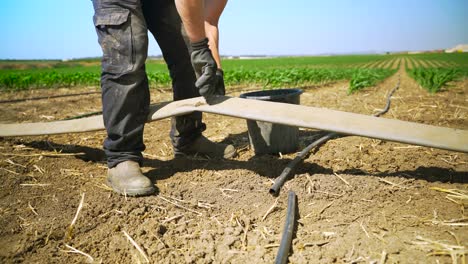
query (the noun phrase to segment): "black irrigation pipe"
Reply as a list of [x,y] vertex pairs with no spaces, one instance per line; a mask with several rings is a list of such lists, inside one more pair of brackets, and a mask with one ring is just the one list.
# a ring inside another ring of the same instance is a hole
[[332,132],[331,132],[323,136],[309,145],[305,148],[288,164],[279,177],[277,177],[272,187],[270,188],[269,193],[275,196],[278,196],[281,188],[284,184],[288,177],[299,162],[301,162],[306,155],[314,148],[324,143],[328,140],[338,135],[338,133]]
[[80,115],[67,118],[63,119],[64,121],[69,120],[77,119],[93,116],[102,114],[102,111],[95,111],[97,112],[93,112]]
[[[336,137],[341,137],[346,136],[333,132],[331,132],[313,142],[301,151],[286,167],[282,172],[280,176],[275,179],[275,182],[269,190],[269,193],[275,196],[278,196],[281,188],[284,184],[288,177],[299,162],[303,160],[308,153],[314,148],[324,143],[330,139]],[[398,81],[396,85],[387,96],[386,105],[384,109],[374,115],[376,118],[386,113],[390,109],[391,99],[394,92],[399,88],[400,84],[400,79],[398,76]]]
[[75,96],[86,95],[95,94],[99,94],[102,92],[87,92],[83,93],[79,93],[71,94],[59,95],[47,96],[28,98],[16,99],[4,100],[0,100],[0,103],[11,103],[27,101],[31,101],[47,99],[65,97]]
[[285,224],[280,244],[277,255],[275,260],[275,264],[284,264],[288,262],[288,258],[289,254],[292,244],[292,240],[296,219],[296,195],[293,191],[289,191],[288,196],[288,204]]
[[400,84],[400,77],[397,82],[397,84],[390,92],[387,96],[387,100],[384,109],[377,113],[372,116],[379,117],[384,114],[387,113],[390,108],[391,102],[391,98],[395,91],[399,88]]

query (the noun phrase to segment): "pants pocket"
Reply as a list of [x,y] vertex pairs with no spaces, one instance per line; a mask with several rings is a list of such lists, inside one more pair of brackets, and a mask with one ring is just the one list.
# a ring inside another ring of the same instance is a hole
[[97,9],[93,18],[94,23],[98,37],[98,41],[102,49],[103,54],[102,61],[102,68],[103,72],[119,74],[125,73],[133,69],[133,56],[132,31],[130,17],[130,11],[127,9],[117,7],[107,8]]

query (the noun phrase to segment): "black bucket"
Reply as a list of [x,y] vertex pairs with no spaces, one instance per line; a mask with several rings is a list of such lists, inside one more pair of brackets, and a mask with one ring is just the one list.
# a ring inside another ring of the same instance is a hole
[[[255,154],[267,154],[290,153],[294,152],[297,150],[299,143],[299,131],[298,127],[294,127],[266,122],[247,120],[250,144],[254,148]],[[293,104],[300,104],[300,96],[303,91],[299,89],[276,89],[274,90],[269,90],[244,93],[239,96],[241,98],[277,102]]]

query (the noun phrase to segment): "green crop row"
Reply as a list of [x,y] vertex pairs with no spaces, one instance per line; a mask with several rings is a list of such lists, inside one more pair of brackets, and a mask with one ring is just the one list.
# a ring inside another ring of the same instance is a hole
[[306,84],[313,84],[326,83],[339,80],[349,79],[356,70],[356,69],[345,68],[339,69],[334,68],[330,69],[322,68],[291,68],[289,69],[254,70],[237,69],[239,70],[226,71],[225,76],[225,81],[227,85],[237,85],[245,83],[253,83],[262,85],[267,88],[267,87],[274,88],[284,86],[298,86]]
[[227,85],[232,85],[241,84],[246,82],[260,84],[265,88],[289,87],[296,86],[301,86],[309,84],[322,84],[342,80],[350,80],[349,94],[366,87],[372,86],[395,73],[396,70],[377,68],[363,68],[359,69],[355,68],[294,68],[292,69],[275,69],[268,71],[238,70],[227,72],[225,80]]
[[435,93],[441,90],[441,88],[449,82],[457,79],[463,76],[464,71],[458,68],[415,68],[413,69],[407,69],[408,75],[418,82],[422,87],[426,89],[431,93]]
[[[350,93],[361,88],[374,85],[378,81],[383,79],[394,73],[395,70],[385,69],[331,68],[302,68],[251,70],[242,69],[228,70],[225,73],[225,82],[227,86],[233,85],[250,84],[262,85],[265,88],[274,88],[283,87],[302,86],[310,84],[321,84],[341,80],[350,80]],[[74,73],[54,72],[22,73],[8,73],[0,75],[0,90],[6,90],[8,91],[17,90],[81,86],[99,86],[100,80],[100,74],[91,72],[78,72]],[[166,71],[147,73],[150,86],[170,86],[171,82],[169,74]]]
[[[39,89],[50,88],[83,86],[100,86],[100,74],[92,72],[61,73],[53,71],[51,72],[25,73],[14,73],[0,74],[0,90],[10,91],[15,90]],[[154,72],[152,73],[148,73],[148,78],[150,85],[159,86],[163,85],[167,86],[171,84],[171,80],[169,74],[164,72]]]
[[376,85],[377,83],[394,74],[398,70],[394,69],[372,68],[374,69],[359,69],[358,71],[354,72],[351,78],[348,93],[349,94],[353,93],[361,89],[372,86]]
[[[345,56],[280,57],[274,58],[240,59],[223,59],[223,65],[226,85],[238,85],[253,84],[267,88],[302,86],[310,84],[319,84],[342,80],[350,80],[353,91],[368,84],[372,85],[375,81],[362,80],[362,76],[368,76],[377,80],[383,76],[387,76],[393,71],[388,68],[392,65],[389,62],[399,58],[399,55],[347,55]],[[99,58],[85,60],[59,61],[0,61],[0,90],[16,90],[84,86],[99,86],[100,80],[100,63]],[[171,81],[166,65],[162,59],[151,59],[147,61],[146,68],[149,82],[151,87],[167,87],[171,85]],[[385,66],[387,70],[377,69],[377,65],[381,69]],[[382,71],[388,74],[381,75]]]
[[[341,68],[345,67],[352,68],[372,63],[376,63],[390,60],[399,56],[397,55],[341,55],[339,56],[314,56],[292,57],[277,57],[271,58],[267,57],[251,58],[247,59],[241,58],[223,58],[223,68],[227,71],[240,69],[251,70],[264,70],[277,69],[300,68]],[[100,73],[100,58],[93,58],[91,59],[79,59],[67,61],[51,60],[33,60],[29,61],[13,60],[0,60],[0,74],[13,73],[24,73],[49,72],[53,71],[59,73],[88,72]],[[167,71],[167,66],[163,59],[148,59],[146,62],[146,72]]]
[[224,70],[236,70],[241,68],[247,70],[260,70],[274,69],[302,68],[354,68],[365,64],[382,62],[398,57],[395,55],[343,55],[339,56],[316,56],[294,57],[261,58],[255,59],[226,59],[222,61]]
[[54,72],[43,72],[39,73],[18,73],[0,74],[0,88],[3,90],[19,90],[43,88],[69,87],[76,86],[99,85],[101,75],[92,73],[79,73],[81,72],[67,74]]
[[468,67],[468,53],[425,53],[421,54],[417,54],[407,55],[409,57],[416,60],[425,60],[434,61],[445,62],[459,66],[464,67]]

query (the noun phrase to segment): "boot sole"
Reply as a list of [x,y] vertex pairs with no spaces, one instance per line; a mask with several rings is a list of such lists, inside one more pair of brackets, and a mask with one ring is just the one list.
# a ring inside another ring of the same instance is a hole
[[122,189],[118,187],[113,185],[112,182],[107,179],[106,184],[115,192],[121,195],[126,196],[147,196],[155,193],[156,192],[156,188],[154,186],[142,188],[134,189]]

